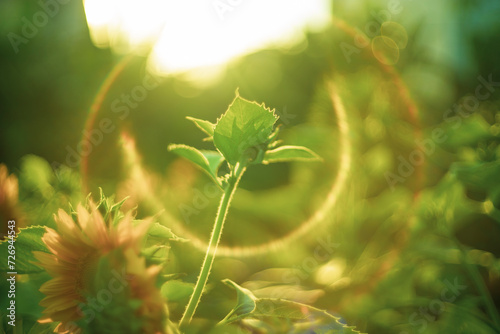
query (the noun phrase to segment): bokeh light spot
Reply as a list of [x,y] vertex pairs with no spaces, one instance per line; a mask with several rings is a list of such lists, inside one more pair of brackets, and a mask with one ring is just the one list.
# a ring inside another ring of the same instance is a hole
[[372,49],[374,57],[380,62],[387,65],[393,65],[397,63],[399,59],[399,49],[396,43],[390,38],[383,36],[376,36],[372,41]]
[[408,43],[408,35],[406,29],[400,24],[396,22],[390,21],[388,22],[384,22],[381,27],[381,36],[389,38],[394,41],[399,49],[405,49]]

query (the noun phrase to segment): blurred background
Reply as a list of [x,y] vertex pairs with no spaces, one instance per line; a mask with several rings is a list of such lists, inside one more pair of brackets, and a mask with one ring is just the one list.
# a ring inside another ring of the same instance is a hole
[[[185,282],[195,282],[220,195],[208,186],[210,180],[189,163],[166,151],[169,143],[182,143],[207,150],[212,147],[185,117],[190,116],[215,122],[232,100],[238,87],[241,96],[277,109],[285,143],[308,146],[324,158],[324,163],[294,163],[252,167],[243,178],[227,222],[220,256],[216,261],[210,289],[199,315],[220,320],[231,306],[219,281],[228,277],[260,295],[291,299],[324,308],[363,331],[373,333],[500,333],[500,159],[500,5],[499,1],[431,0],[271,1],[113,1],[3,0],[0,4],[0,159],[19,179],[19,206],[27,224],[51,224],[52,212],[103,188],[105,193],[128,198],[127,207],[138,207],[139,216],[153,215],[179,235],[193,241],[171,247],[168,271],[186,274]],[[180,317],[190,292],[177,294],[170,306],[173,319]],[[346,116],[345,134],[338,126]]]

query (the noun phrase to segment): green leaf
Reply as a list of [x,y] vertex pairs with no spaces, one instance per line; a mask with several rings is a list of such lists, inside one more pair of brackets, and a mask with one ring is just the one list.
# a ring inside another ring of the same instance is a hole
[[[245,319],[279,318],[289,320],[294,320],[297,322],[296,327],[314,327],[315,333],[334,334],[360,334],[356,330],[339,322],[339,318],[332,315],[327,312],[308,305],[287,300],[271,298],[256,298],[252,292],[247,289],[241,287],[232,281],[227,279],[222,282],[237,291],[237,304],[223,320],[218,325],[227,324],[238,320]],[[314,320],[314,323],[309,321]]]
[[489,162],[455,163],[450,167],[451,174],[455,176],[457,180],[464,184],[466,187],[477,190],[482,190],[487,192],[489,198],[497,208],[500,208],[500,180],[497,175],[500,175],[500,160]]
[[[99,186],[99,191],[100,193],[99,198],[99,202],[97,203],[97,207],[103,216],[105,221],[112,220],[112,225],[116,226],[118,223],[124,216],[123,212],[120,211],[124,203],[129,197],[126,197],[116,204],[115,201],[114,196],[105,196],[103,189]],[[75,210],[71,207],[72,214],[76,220],[77,218],[77,214]],[[90,193],[86,201],[88,204],[90,199]]]
[[453,164],[450,169],[451,173],[455,175],[457,179],[467,186],[477,187],[483,189],[492,190],[496,188],[500,185],[500,181],[497,176],[500,175],[500,160],[496,160],[498,161],[486,162],[463,163],[463,162]]
[[215,124],[212,123],[206,120],[199,119],[187,116],[186,119],[190,120],[195,123],[196,126],[210,137],[208,137],[203,140],[212,140],[214,135],[214,132]]
[[188,298],[192,293],[194,289],[194,284],[186,283],[182,281],[178,280],[170,280],[163,284],[161,288],[161,295],[166,298],[168,302],[177,302],[182,301]]
[[173,233],[170,229],[158,223],[152,224],[147,233],[147,238],[143,248],[142,253],[146,258],[154,263],[164,263],[167,259],[169,254],[170,246],[169,246],[171,241],[180,242],[185,242],[188,240],[179,237]]
[[3,272],[16,272],[19,274],[30,274],[44,271],[44,269],[34,264],[38,260],[33,256],[32,251],[38,251],[50,253],[43,241],[42,238],[46,231],[45,227],[41,226],[31,226],[33,227],[21,228],[14,242],[15,250],[15,269],[13,270],[9,268],[7,258],[9,254],[8,251],[8,247],[10,244],[7,238],[0,243],[0,252],[5,260],[1,260],[0,269]]
[[451,149],[456,149],[465,146],[476,145],[478,142],[496,138],[495,137],[490,130],[490,126],[486,120],[480,114],[476,113],[467,118],[461,118],[461,122],[459,127],[452,123],[443,124],[442,128],[446,135],[444,140],[441,145],[446,148]]
[[322,159],[319,156],[308,148],[300,146],[282,146],[265,152],[263,163],[265,164],[277,162],[298,161],[318,161]]
[[215,151],[205,150],[201,150],[203,151],[200,151],[207,160],[209,165],[209,167],[216,179],[216,181],[218,181],[217,176],[217,172],[224,158],[219,152]]
[[[36,319],[40,318],[44,309],[39,303],[46,296],[41,292],[39,290],[42,284],[51,279],[50,275],[44,271],[39,273],[30,274],[29,279],[23,280],[18,280],[16,283],[16,290],[17,292],[15,297],[16,301],[16,313],[22,315],[23,327],[26,331],[29,326],[27,321],[31,318],[36,321]],[[25,331],[21,332],[25,334]]]
[[256,298],[251,291],[240,286],[234,282],[228,279],[224,279],[222,282],[237,291],[237,304],[229,313],[218,325],[229,323],[235,320],[250,314],[256,309]]
[[154,223],[149,229],[148,232],[148,236],[149,236],[166,240],[180,241],[184,241],[186,239],[183,239],[174,234],[169,228],[158,223]]
[[154,244],[151,246],[146,246],[141,252],[142,255],[148,259],[152,263],[161,264],[165,262],[168,258],[170,247],[165,245],[159,244]]
[[168,146],[168,150],[173,152],[189,160],[197,165],[211,177],[217,185],[221,186],[221,184],[217,177],[217,171],[220,165],[224,159],[219,152],[213,151],[201,151],[195,148],[186,145],[180,144],[172,144]]
[[20,187],[29,193],[34,192],[41,195],[44,199],[48,199],[53,195],[54,191],[52,184],[54,181],[54,175],[51,167],[47,161],[35,155],[27,155],[22,158],[21,166],[20,179],[21,180]]
[[265,107],[255,102],[251,102],[242,98],[237,93],[237,95],[227,110],[218,121],[215,127],[214,134],[214,143],[216,147],[230,164],[234,166],[238,162],[246,164],[256,156],[255,149],[262,145],[266,146],[269,141],[269,137],[273,131],[273,127],[278,118],[273,111]]

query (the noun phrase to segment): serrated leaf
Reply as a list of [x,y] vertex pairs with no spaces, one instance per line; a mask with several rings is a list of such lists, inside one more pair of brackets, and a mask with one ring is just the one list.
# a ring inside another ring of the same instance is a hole
[[277,162],[300,161],[318,161],[322,159],[319,156],[308,148],[300,146],[283,146],[266,151],[264,156],[263,163],[265,164]]
[[153,223],[155,224],[152,224],[148,231],[148,236],[149,236],[166,240],[180,241],[184,241],[186,239],[183,239],[174,234],[169,228],[158,223]]
[[147,237],[142,250],[142,255],[146,257],[151,263],[155,263],[160,264],[166,262],[168,257],[170,249],[170,245],[172,241],[177,242],[186,242],[187,240],[179,237],[173,233],[170,229],[158,223],[153,223],[150,227],[147,233]]
[[45,227],[41,226],[31,226],[33,227],[21,228],[15,240],[14,247],[15,245],[15,270],[9,269],[7,260],[9,243],[7,239],[0,243],[0,252],[5,260],[1,261],[0,268],[1,272],[16,272],[19,274],[30,274],[44,271],[44,269],[34,264],[34,263],[38,262],[32,253],[34,251],[39,251],[49,253],[49,251],[42,239],[42,238],[46,231]]
[[216,151],[201,151],[195,148],[186,145],[178,144],[173,144],[168,147],[169,151],[173,152],[189,160],[197,165],[211,177],[217,185],[221,186],[220,182],[217,177],[217,171],[220,165],[224,159],[220,153]]
[[186,118],[194,123],[201,130],[210,137],[206,138],[204,139],[206,140],[212,140],[214,135],[214,132],[215,124],[212,123],[206,120],[199,119],[187,116]]
[[240,162],[245,164],[250,161],[255,152],[251,152],[253,148],[263,145],[267,145],[275,123],[278,118],[273,111],[260,104],[246,100],[237,95],[225,113],[219,119],[215,127],[214,134],[214,143],[216,147],[233,167],[236,163]]

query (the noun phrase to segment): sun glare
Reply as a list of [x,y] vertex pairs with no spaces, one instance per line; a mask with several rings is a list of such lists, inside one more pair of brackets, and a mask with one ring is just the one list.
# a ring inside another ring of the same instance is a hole
[[330,19],[330,3],[326,0],[275,0],[271,1],[261,0],[246,1],[242,0],[212,0],[208,1],[190,0],[177,1],[137,0],[120,1],[116,0],[84,0],[87,19],[93,41],[98,47],[110,47],[118,52],[129,51],[147,45],[153,48],[149,61],[149,67],[157,74],[165,75],[188,71],[194,69],[224,64],[237,57],[270,45],[287,45],[302,39],[304,28],[313,30],[322,28]]
[[158,37],[161,32],[166,19],[164,13],[169,10],[167,1],[161,0],[84,0],[84,4],[86,16],[89,27],[92,40],[96,46],[105,48],[110,47],[118,53],[122,53],[130,51],[141,51],[148,48],[155,43]]

